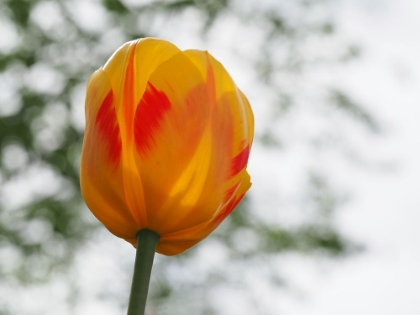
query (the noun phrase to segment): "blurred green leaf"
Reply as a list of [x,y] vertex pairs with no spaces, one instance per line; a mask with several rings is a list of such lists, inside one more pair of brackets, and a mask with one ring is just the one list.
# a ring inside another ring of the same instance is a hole
[[381,131],[379,124],[376,120],[369,112],[356,102],[350,98],[347,94],[340,90],[336,89],[331,89],[330,94],[331,104],[333,104],[340,110],[344,111],[352,117],[357,121],[363,124],[373,132],[377,133]]

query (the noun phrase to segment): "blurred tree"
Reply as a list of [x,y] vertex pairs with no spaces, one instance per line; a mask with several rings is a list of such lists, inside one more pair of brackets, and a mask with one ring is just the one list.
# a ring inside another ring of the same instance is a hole
[[[313,85],[307,75],[338,64],[349,62],[360,54],[360,49],[351,43],[347,45],[337,39],[333,20],[328,9],[332,2],[319,0],[285,1],[186,0],[136,1],[103,0],[77,1],[5,0],[0,3],[0,155],[0,287],[12,282],[35,285],[40,282],[50,281],[59,271],[65,271],[72,263],[72,258],[97,229],[103,229],[88,213],[80,196],[78,175],[80,150],[83,136],[83,101],[86,82],[93,71],[103,64],[115,49],[125,41],[144,36],[162,36],[174,27],[180,27],[179,37],[226,44],[241,65],[248,64],[249,82],[254,82],[256,91],[264,96],[253,108],[264,108],[268,123],[257,128],[256,144],[265,151],[280,150],[285,155],[299,142],[314,156],[336,145],[345,132],[330,118],[341,114],[340,124],[350,124],[352,130],[360,130],[352,121],[365,125],[367,134],[380,131],[379,125],[366,109],[355,102],[341,87]],[[304,179],[296,198],[290,204],[278,202],[278,206],[294,212],[297,207],[304,212],[299,223],[287,225],[260,214],[267,210],[253,200],[253,192],[203,246],[220,251],[228,249],[223,265],[202,271],[199,279],[174,277],[192,269],[202,251],[196,248],[176,258],[158,259],[155,268],[156,278],[151,290],[150,314],[217,314],[217,308],[204,297],[208,291],[221,285],[241,287],[244,292],[250,288],[246,278],[240,274],[257,268],[273,286],[285,285],[272,260],[285,252],[297,252],[312,255],[343,256],[359,248],[341,236],[334,225],[334,212],[346,198],[342,191],[330,183],[329,172],[316,166],[316,156],[311,163],[299,166]],[[314,131],[300,120],[302,111],[323,126]],[[0,298],[0,314],[8,314],[8,303]],[[176,308],[173,301],[182,302],[182,308]],[[238,38],[222,36],[225,32]]]

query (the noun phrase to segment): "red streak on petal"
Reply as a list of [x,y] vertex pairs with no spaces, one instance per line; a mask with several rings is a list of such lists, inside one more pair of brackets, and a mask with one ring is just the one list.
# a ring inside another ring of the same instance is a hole
[[118,124],[114,106],[113,105],[113,98],[114,100],[112,89],[107,95],[104,100],[97,114],[96,119],[96,124],[103,139],[108,149],[108,157],[110,162],[116,166],[119,162],[121,154],[122,146],[120,134],[120,129]]
[[135,130],[134,132],[136,147],[140,154],[146,154],[151,147],[151,143],[155,132],[160,126],[160,122],[164,116],[165,112],[171,108],[171,104],[168,98],[164,92],[159,91],[149,82],[145,92],[137,108],[135,116],[134,125]]
[[239,154],[232,159],[231,170],[230,176],[232,177],[239,173],[246,165],[249,157],[250,152],[250,148],[248,144]]

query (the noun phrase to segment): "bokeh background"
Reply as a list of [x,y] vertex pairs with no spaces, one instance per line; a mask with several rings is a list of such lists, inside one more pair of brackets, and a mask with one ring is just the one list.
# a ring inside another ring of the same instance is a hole
[[165,38],[182,49],[195,48],[208,50],[221,61],[252,104],[255,113],[256,133],[248,168],[254,184],[247,197],[215,233],[185,254],[175,257],[156,256],[147,314],[249,315],[352,314],[420,314],[420,166],[420,88],[420,21],[420,2],[413,0],[150,0],[1,0],[0,10],[0,315],[92,314],[113,315],[126,313],[135,250],[129,244],[113,236],[95,220],[83,203],[79,189],[79,160],[84,127],[84,97],[87,80],[92,72],[103,65],[116,48],[128,40],[149,36]]

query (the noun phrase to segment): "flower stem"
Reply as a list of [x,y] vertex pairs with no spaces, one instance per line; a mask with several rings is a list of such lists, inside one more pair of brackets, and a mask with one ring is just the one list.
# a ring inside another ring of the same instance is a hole
[[133,278],[127,315],[144,315],[145,308],[148,292],[151,272],[156,248],[159,241],[159,235],[152,231],[147,229],[143,229],[137,233],[136,237],[137,241],[136,257],[135,261]]

